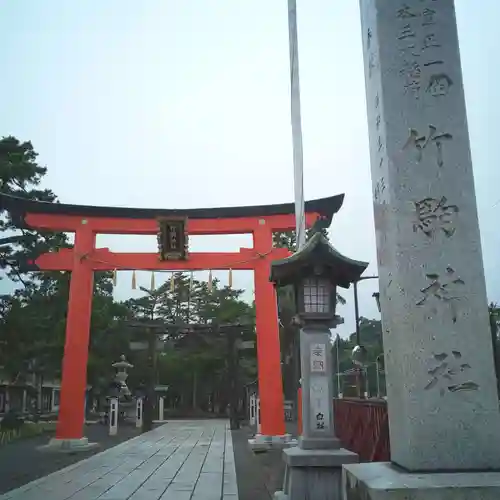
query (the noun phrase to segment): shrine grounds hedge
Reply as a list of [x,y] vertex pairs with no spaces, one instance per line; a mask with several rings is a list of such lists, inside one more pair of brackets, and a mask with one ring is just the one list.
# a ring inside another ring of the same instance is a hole
[[36,423],[27,421],[29,422],[23,422],[22,425],[15,429],[0,429],[0,446],[3,446],[16,440],[29,438],[43,434],[47,432],[51,432],[55,430],[56,424],[55,422],[38,422]]

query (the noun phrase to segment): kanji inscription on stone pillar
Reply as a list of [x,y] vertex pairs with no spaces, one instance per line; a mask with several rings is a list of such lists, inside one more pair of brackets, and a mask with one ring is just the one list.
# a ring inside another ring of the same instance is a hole
[[392,461],[411,471],[500,469],[500,416],[487,307],[487,301],[455,13],[453,0],[360,0],[375,220],[379,269]]

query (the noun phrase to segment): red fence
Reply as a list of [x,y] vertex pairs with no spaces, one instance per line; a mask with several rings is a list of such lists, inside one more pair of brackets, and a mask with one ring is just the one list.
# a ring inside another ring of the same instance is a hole
[[361,462],[367,462],[390,461],[390,448],[387,409],[387,403],[383,400],[373,400],[348,398],[334,400],[335,426],[336,434],[345,448],[358,454]]

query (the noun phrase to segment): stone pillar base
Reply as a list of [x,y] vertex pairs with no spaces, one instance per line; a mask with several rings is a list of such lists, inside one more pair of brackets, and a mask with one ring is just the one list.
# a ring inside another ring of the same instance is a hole
[[343,466],[342,487],[347,499],[386,500],[396,500],[407,498],[414,500],[429,500],[442,499],[465,500],[496,500],[500,498],[500,472],[411,473],[398,468],[387,462],[379,462]]
[[298,440],[298,446],[302,449],[306,450],[321,449],[327,449],[331,450],[336,449],[340,449],[340,440],[337,438],[326,438],[308,437],[300,436]]
[[284,450],[283,455],[286,466],[284,480],[283,491],[276,492],[274,496],[275,500],[342,500],[341,480],[342,476],[342,465],[356,463],[360,460],[358,455],[345,449],[323,449],[307,450],[297,447]]
[[271,436],[256,434],[254,438],[248,440],[249,446],[252,451],[256,452],[260,452],[267,451],[271,449],[279,449],[288,448],[293,446],[297,446],[297,442],[290,434],[286,434],[281,436]]
[[54,438],[50,440],[48,444],[38,447],[38,451],[49,452],[68,453],[87,452],[95,449],[99,447],[99,443],[88,442],[88,438],[84,437],[79,439],[60,439]]

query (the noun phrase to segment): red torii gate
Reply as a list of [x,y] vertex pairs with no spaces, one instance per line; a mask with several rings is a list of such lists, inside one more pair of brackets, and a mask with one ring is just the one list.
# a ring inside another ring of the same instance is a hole
[[[163,210],[88,206],[38,202],[0,194],[0,210],[7,210],[17,218],[19,224],[34,229],[75,233],[74,248],[42,254],[34,261],[38,269],[67,271],[71,273],[62,376],[59,414],[56,435],[57,440],[82,440],[84,424],[84,402],[87,380],[87,367],[94,271],[133,270],[254,270],[259,393],[261,404],[261,433],[268,436],[281,436],[285,434],[279,334],[276,297],[273,285],[269,280],[270,262],[290,255],[286,249],[273,248],[273,233],[295,229],[294,204],[284,204],[240,207],[175,210]],[[158,253],[117,253],[105,248],[95,248],[96,234],[124,234],[153,235],[159,232],[158,218],[186,217],[187,233],[193,235],[253,234],[253,248],[240,248],[240,252],[220,253],[189,253],[187,260],[173,261],[160,261]],[[310,227],[318,217],[324,219],[325,226],[330,226],[333,215],[342,207],[344,194],[305,202],[306,224]]]

